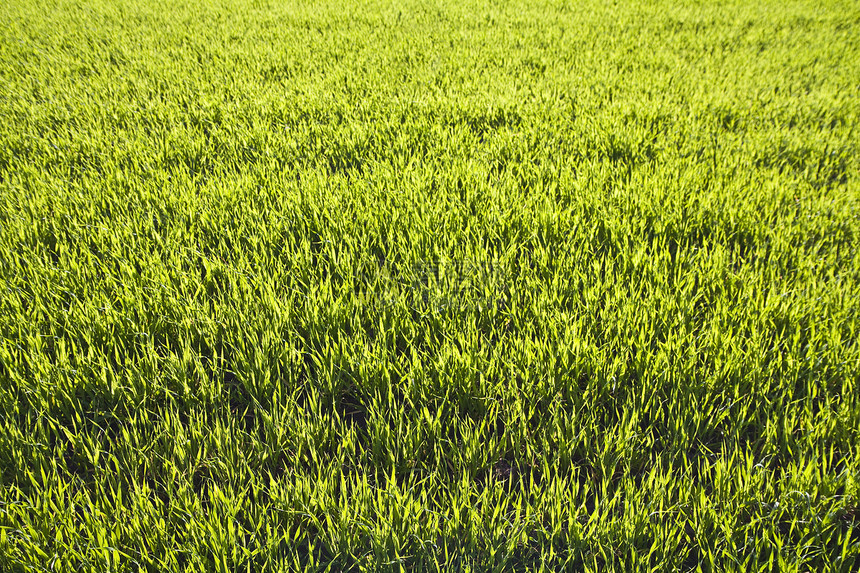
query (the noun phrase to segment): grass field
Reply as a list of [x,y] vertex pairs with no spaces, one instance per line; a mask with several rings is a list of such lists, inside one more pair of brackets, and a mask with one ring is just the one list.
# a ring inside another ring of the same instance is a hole
[[523,1],[5,0],[0,18],[0,571],[645,571],[856,571],[860,564],[860,8],[857,2]]

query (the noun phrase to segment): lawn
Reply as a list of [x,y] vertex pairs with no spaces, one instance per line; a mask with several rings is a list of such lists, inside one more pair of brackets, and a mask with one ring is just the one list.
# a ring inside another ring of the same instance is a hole
[[3,572],[554,571],[856,571],[860,565],[860,4],[850,1],[805,2],[362,0],[5,0],[0,12],[0,560]]

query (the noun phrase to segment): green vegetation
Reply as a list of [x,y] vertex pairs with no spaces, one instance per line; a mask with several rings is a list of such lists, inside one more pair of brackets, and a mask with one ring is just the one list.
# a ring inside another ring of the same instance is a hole
[[6,0],[0,17],[0,571],[496,571],[549,570],[853,571],[860,567],[860,159],[860,5],[856,2],[574,2],[162,0]]

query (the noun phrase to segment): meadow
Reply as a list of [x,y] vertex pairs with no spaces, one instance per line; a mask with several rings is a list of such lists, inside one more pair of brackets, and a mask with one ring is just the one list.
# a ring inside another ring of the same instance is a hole
[[0,566],[3,572],[554,571],[857,571],[860,561],[860,4],[850,1],[422,0],[4,0],[0,15]]

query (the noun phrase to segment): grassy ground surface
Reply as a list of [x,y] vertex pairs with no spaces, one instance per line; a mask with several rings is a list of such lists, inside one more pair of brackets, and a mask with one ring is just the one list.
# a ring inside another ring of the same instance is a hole
[[860,566],[860,188],[860,5],[855,2],[520,2],[388,1],[312,2],[127,0],[5,0],[0,18],[0,571],[452,571],[562,570],[851,571]]

